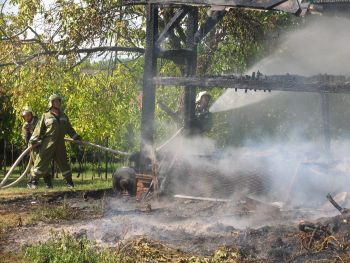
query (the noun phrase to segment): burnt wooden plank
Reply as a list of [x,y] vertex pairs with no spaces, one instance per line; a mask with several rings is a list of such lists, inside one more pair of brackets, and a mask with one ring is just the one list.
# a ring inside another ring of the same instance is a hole
[[287,1],[288,0],[193,0],[189,1],[185,0],[149,0],[148,3],[153,3],[165,5],[174,4],[199,5],[203,5],[208,6],[212,5],[221,6],[244,7],[248,8],[267,9],[271,9]]
[[319,76],[307,77],[296,75],[274,75],[270,76],[263,76],[258,78],[234,76],[196,77],[157,77],[153,78],[153,82],[155,85],[174,86],[189,86],[207,88],[231,88],[257,91],[258,90],[269,91],[273,90],[282,91],[309,92],[330,93],[350,93],[350,79],[342,76]]

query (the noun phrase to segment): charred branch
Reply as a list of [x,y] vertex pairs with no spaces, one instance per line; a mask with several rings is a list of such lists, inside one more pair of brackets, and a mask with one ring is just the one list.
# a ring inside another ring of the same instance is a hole
[[265,91],[269,91],[273,90],[282,91],[312,92],[327,93],[350,93],[350,78],[342,76],[319,75],[311,77],[307,77],[296,75],[280,75],[264,76],[256,77],[254,73],[253,76],[223,76],[201,77],[154,77],[153,80],[154,84],[168,86],[179,86],[211,88],[231,88],[258,91],[256,90]]

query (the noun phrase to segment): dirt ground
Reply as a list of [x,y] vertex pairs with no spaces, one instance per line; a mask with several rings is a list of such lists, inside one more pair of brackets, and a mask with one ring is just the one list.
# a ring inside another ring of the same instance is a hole
[[[331,207],[327,210],[319,211],[310,209],[287,211],[281,211],[267,206],[258,208],[246,200],[241,200],[237,202],[221,202],[179,199],[166,199],[154,200],[147,203],[139,203],[132,197],[117,197],[110,191],[91,191],[87,192],[73,192],[27,196],[10,200],[0,200],[0,217],[4,220],[8,220],[13,223],[1,229],[0,244],[0,253],[4,254],[15,251],[19,251],[24,244],[34,244],[38,242],[47,240],[52,234],[64,230],[78,237],[85,236],[92,240],[96,240],[98,245],[110,247],[122,246],[135,239],[143,236],[193,255],[209,255],[220,246],[233,247],[239,250],[244,260],[259,260],[265,262],[304,262],[308,260],[324,259],[341,261],[346,258],[348,251],[347,245],[350,239],[350,228],[348,224],[350,217],[340,215],[331,217],[315,218],[325,215],[336,215],[337,211]],[[48,217],[33,217],[33,213],[41,213],[45,208],[52,212],[57,207],[69,210],[69,214]],[[314,229],[304,232],[299,229],[299,220],[308,220],[313,223],[319,222],[318,229]],[[327,228],[324,232],[322,227]]]

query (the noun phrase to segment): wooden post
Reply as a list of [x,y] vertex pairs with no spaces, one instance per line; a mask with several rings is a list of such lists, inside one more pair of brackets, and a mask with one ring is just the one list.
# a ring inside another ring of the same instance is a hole
[[[198,29],[198,7],[190,7],[190,10],[188,14],[187,29],[186,49],[191,50],[191,55],[186,57],[185,72],[185,76],[195,76],[196,72],[197,62],[197,45],[195,42],[195,34]],[[184,86],[184,97],[185,95],[184,102],[184,117],[185,131],[188,135],[193,133],[195,113],[195,106],[196,88],[192,86]]]
[[155,94],[155,86],[152,81],[154,76],[156,76],[157,72],[157,62],[156,45],[155,45],[158,35],[158,7],[156,4],[152,4],[148,3],[146,8],[147,13],[146,30],[146,41],[145,60],[144,69],[143,84],[142,105],[141,128],[141,169],[144,170],[146,162],[146,158],[152,156],[152,152],[154,137]]

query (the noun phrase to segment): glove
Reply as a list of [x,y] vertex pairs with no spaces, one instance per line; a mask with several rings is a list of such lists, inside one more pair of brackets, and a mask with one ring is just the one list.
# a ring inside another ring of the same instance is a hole
[[30,128],[30,123],[26,122],[24,126],[25,131],[26,130],[29,130]]
[[32,146],[37,144],[41,144],[42,141],[40,140],[30,140],[28,144],[28,146]]

